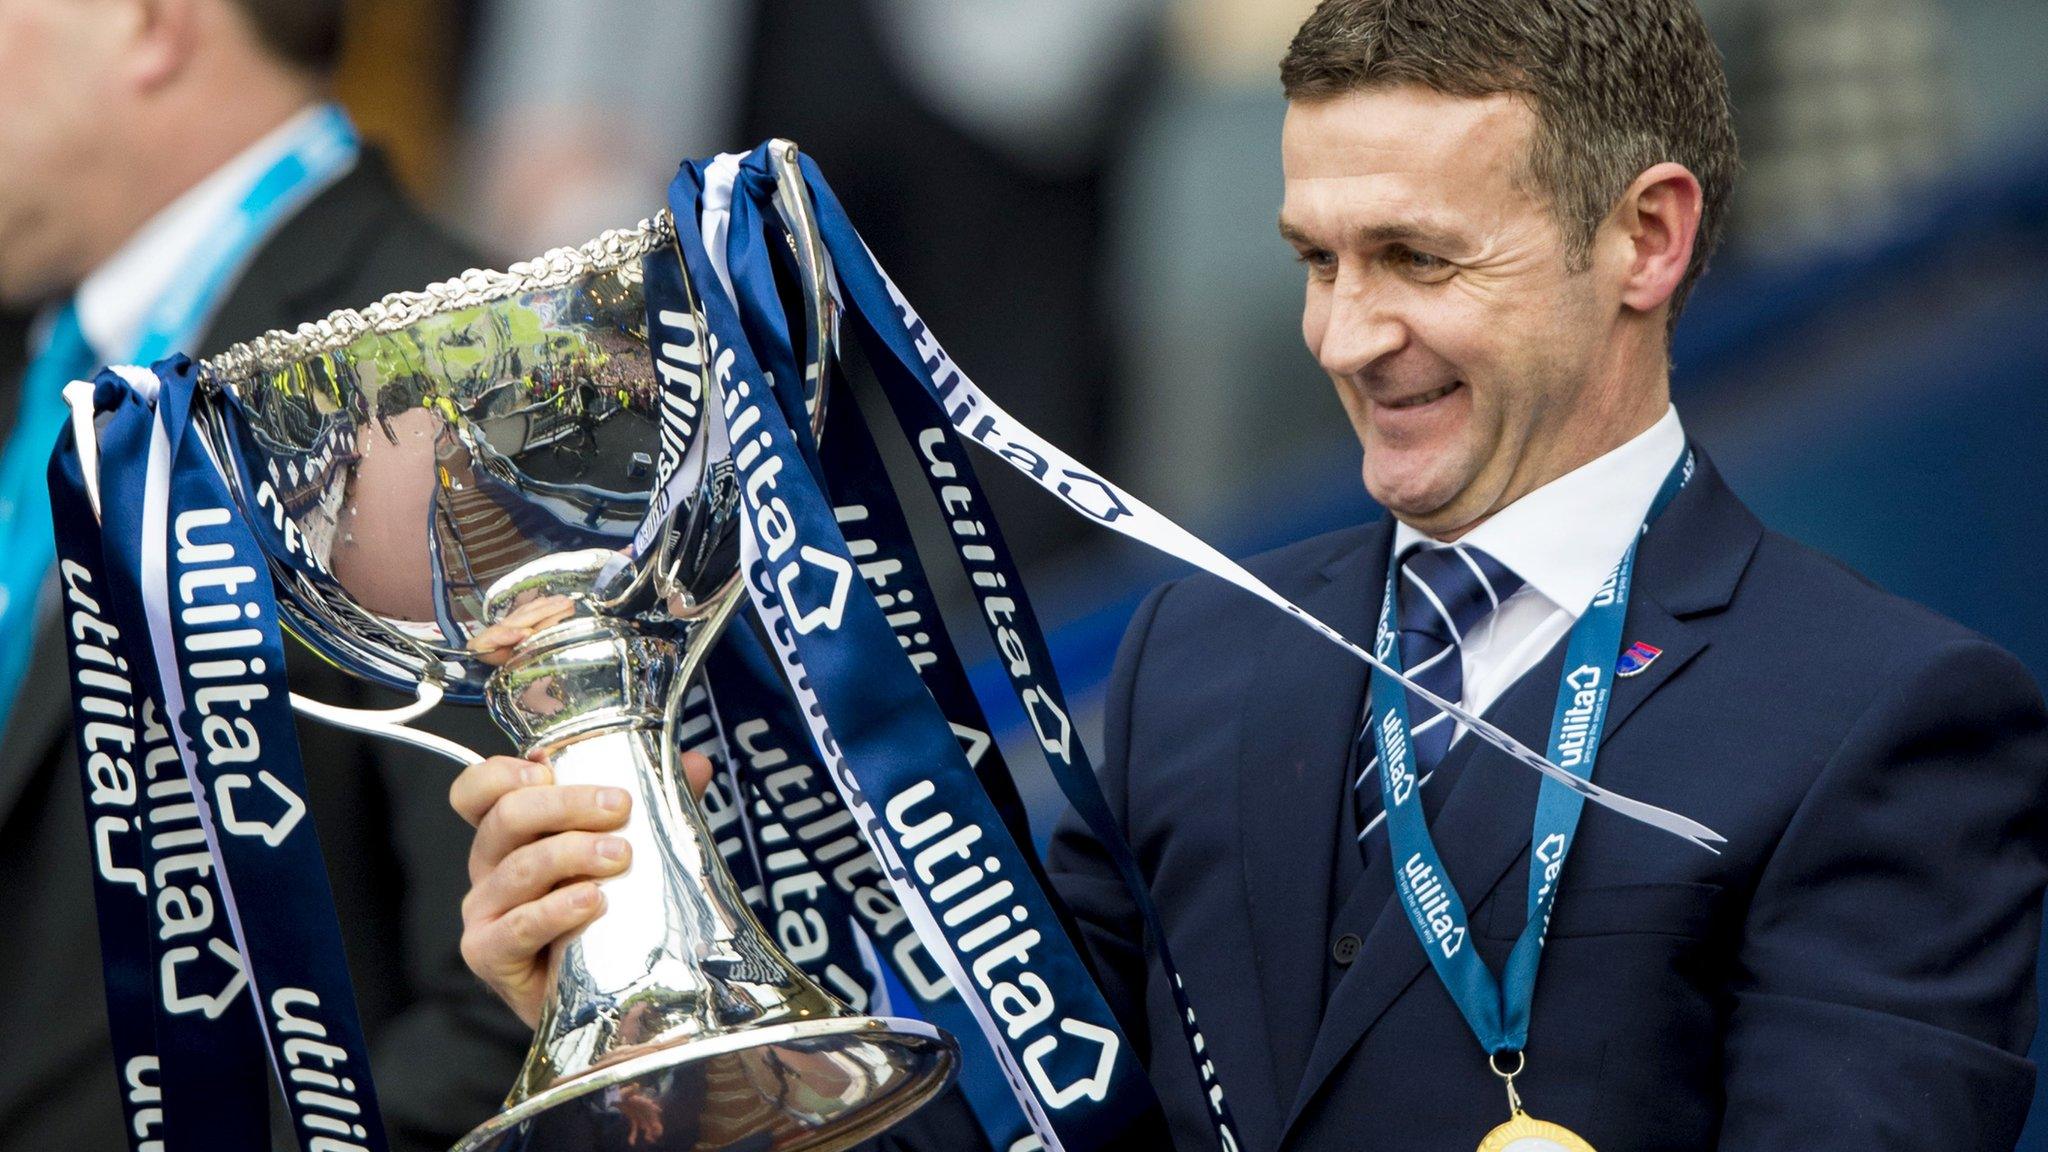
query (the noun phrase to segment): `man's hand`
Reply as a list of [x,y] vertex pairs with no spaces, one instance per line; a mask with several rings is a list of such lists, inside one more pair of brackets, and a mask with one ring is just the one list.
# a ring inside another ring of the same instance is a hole
[[[498,755],[467,767],[450,787],[450,801],[455,810],[476,829],[468,864],[471,888],[461,903],[464,927],[461,950],[466,964],[530,1026],[536,1025],[547,988],[547,950],[553,942],[588,925],[605,909],[597,881],[623,872],[630,863],[630,847],[623,837],[607,834],[625,824],[631,796],[619,788],[556,785],[546,764]],[[702,795],[712,764],[699,753],[684,753],[680,761],[694,795]]]

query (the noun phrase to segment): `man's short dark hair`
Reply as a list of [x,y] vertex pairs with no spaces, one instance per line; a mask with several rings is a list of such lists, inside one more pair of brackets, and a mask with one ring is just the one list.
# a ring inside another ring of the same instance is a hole
[[340,56],[346,0],[233,0],[233,4],[248,20],[260,43],[269,53],[283,62],[307,71],[322,74],[332,72]]
[[1313,101],[1410,82],[1461,98],[1512,92],[1529,100],[1538,124],[1526,174],[1548,201],[1560,225],[1573,269],[1587,267],[1596,230],[1634,179],[1657,162],[1673,161],[1688,167],[1703,187],[1702,219],[1691,262],[1671,301],[1674,322],[1716,244],[1739,163],[1723,64],[1691,0],[1323,0],[1298,31],[1281,65],[1282,86],[1289,101]]

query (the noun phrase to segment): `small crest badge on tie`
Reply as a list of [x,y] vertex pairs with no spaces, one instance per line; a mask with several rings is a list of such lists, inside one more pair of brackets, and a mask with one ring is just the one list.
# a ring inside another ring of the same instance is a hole
[[1618,657],[1615,670],[1617,677],[1624,678],[1631,677],[1645,671],[1663,651],[1659,648],[1639,641],[1628,646]]

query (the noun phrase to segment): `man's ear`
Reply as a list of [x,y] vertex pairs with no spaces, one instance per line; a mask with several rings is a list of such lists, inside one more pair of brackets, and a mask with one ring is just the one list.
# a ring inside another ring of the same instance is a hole
[[199,40],[200,6],[207,0],[131,0],[125,5],[129,43],[124,58],[124,71],[128,81],[142,91],[153,91],[174,80],[190,63]]
[[1616,241],[1623,264],[1621,300],[1626,307],[1644,313],[1655,312],[1673,296],[1688,270],[1701,221],[1703,199],[1699,181],[1685,166],[1663,161],[1640,174],[1620,200],[1608,226],[1617,229]]

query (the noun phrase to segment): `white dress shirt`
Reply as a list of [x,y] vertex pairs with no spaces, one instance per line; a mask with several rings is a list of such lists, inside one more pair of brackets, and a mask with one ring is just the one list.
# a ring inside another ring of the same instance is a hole
[[[1527,494],[1480,524],[1457,542],[1485,551],[1526,581],[1485,620],[1465,634],[1461,644],[1464,707],[1480,715],[1567,634],[1633,541],[1662,483],[1684,449],[1685,437],[1675,408],[1668,407],[1664,415],[1648,429],[1613,450]],[[1402,522],[1393,535],[1393,559],[1398,559],[1410,545],[1446,546]],[[1452,740],[1466,735],[1462,724]]]
[[[257,180],[286,154],[311,121],[322,114],[321,104],[311,104],[284,122],[162,208],[81,283],[75,298],[81,329],[94,350],[106,361],[118,363],[132,360],[143,343],[151,311],[197,261],[197,257],[232,217]],[[200,335],[223,299],[214,299],[208,313],[190,318],[190,331],[169,334],[175,347],[183,347]],[[242,255],[243,265],[262,247],[252,243]],[[223,282],[232,283],[243,269],[235,266]],[[349,170],[345,166],[330,177],[329,184]]]

